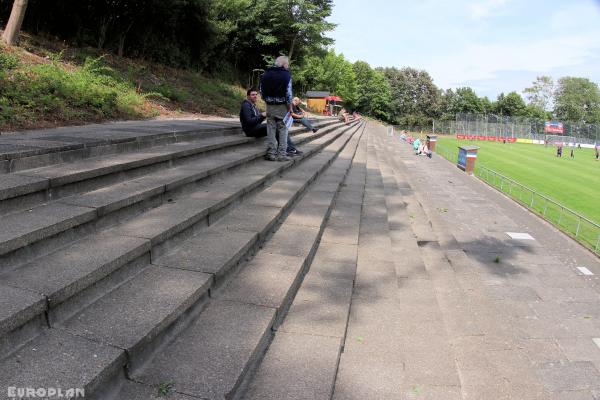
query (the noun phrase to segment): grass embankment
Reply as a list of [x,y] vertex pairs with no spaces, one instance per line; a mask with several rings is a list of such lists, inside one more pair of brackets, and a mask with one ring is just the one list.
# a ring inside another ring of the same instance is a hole
[[[595,161],[593,149],[574,149],[574,159],[570,158],[570,148],[564,147],[562,158],[556,158],[556,147],[530,144],[458,140],[453,136],[439,136],[437,144],[439,155],[445,155],[456,163],[457,146],[468,144],[479,146],[476,168],[484,166],[516,181],[550,198],[597,223],[600,223],[600,161]],[[577,232],[578,220],[541,198],[534,196],[532,206],[530,193],[515,186],[509,186],[492,176],[488,177],[481,169],[475,171],[478,176],[501,189],[505,193],[519,201],[540,214],[544,214],[547,219],[571,235],[583,236],[582,240],[592,247],[596,246],[600,232],[586,223],[581,223]]]
[[233,116],[239,112],[239,105],[245,94],[242,88],[215,78],[206,77],[192,70],[179,70],[148,62],[128,59],[102,54],[94,49],[70,48],[60,43],[25,36],[18,47],[8,48],[0,45],[0,131],[37,128],[124,119],[143,119],[161,116],[176,117],[192,114],[199,115]]

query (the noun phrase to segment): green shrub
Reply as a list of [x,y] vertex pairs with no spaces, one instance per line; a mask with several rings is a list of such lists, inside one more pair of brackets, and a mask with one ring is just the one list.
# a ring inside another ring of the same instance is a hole
[[6,52],[1,46],[0,49],[0,71],[5,71],[15,69],[20,64],[18,56],[14,54]]
[[59,62],[60,56],[56,56],[50,63],[23,67],[14,73],[10,81],[0,74],[2,102],[1,118],[5,122],[22,122],[33,115],[43,119],[45,115],[52,115],[53,119],[85,118],[86,115],[94,118],[137,117],[145,116],[143,108],[145,100],[143,96],[136,93],[134,85],[118,77],[112,69],[104,65],[102,58],[87,59],[82,67],[68,70]]
[[166,98],[173,101],[179,102],[183,102],[188,101],[189,97],[188,93],[173,86],[167,83],[163,83],[159,85],[156,85],[153,89],[155,92],[159,93]]

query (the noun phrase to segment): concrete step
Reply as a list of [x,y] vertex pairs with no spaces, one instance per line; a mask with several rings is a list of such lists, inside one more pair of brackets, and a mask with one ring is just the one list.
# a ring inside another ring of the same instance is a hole
[[[205,136],[197,140],[172,143],[130,153],[103,155],[78,161],[33,169],[24,170],[13,174],[0,174],[0,214],[4,214],[36,205],[42,202],[92,190],[111,184],[135,178],[162,168],[177,165],[213,153],[255,143],[256,139],[238,135],[221,135],[217,132],[214,136]],[[300,133],[307,130],[295,128],[294,132],[302,135],[298,138],[300,142],[307,139]],[[258,146],[257,158],[261,156],[262,147]],[[331,127],[331,122],[326,122],[323,127]],[[312,138],[326,133],[325,130],[316,136],[311,134]]]
[[[50,398],[45,396],[27,395],[9,397],[11,388],[27,388],[62,389],[63,397],[67,398],[67,390],[77,389],[78,397],[92,398],[88,394],[95,393],[98,399],[105,398],[103,394],[111,391],[112,382],[117,382],[122,379],[122,371],[126,361],[126,356],[124,351],[120,349],[56,330],[51,330],[39,336],[22,347],[16,356],[1,360],[0,386],[3,391],[3,398],[25,398],[29,397]],[[75,391],[70,398],[75,398]]]
[[[152,247],[162,243],[175,234],[187,229],[202,220],[207,224],[209,215],[218,211],[239,197],[285,168],[285,164],[263,162],[262,165],[246,169],[238,175],[206,185],[180,201],[167,203],[144,214],[140,217],[111,230],[98,233],[81,242],[85,246],[96,242],[100,244],[92,246],[90,257],[104,260],[103,255],[113,255],[112,249],[101,246],[107,236],[117,238],[128,235],[145,237],[150,240],[148,245]],[[61,319],[64,313],[54,312],[63,308],[57,306],[75,294],[59,295],[62,289],[86,277],[87,268],[72,268],[66,275],[53,270],[51,277],[45,278],[50,269],[45,267],[48,260],[53,260],[55,267],[60,269],[63,264],[78,265],[85,262],[86,252],[81,252],[81,244],[75,243],[64,250],[53,253],[39,260],[32,261],[16,269],[0,275],[0,282],[44,294],[52,299],[48,313],[50,320]],[[100,271],[105,271],[105,275],[91,276],[92,283],[111,274],[113,270],[135,260],[127,258],[122,262],[117,262],[112,268],[104,267]],[[325,145],[342,132],[334,132],[332,138],[322,137],[322,141]],[[74,257],[70,254],[81,255],[81,258]],[[155,230],[148,230],[150,225]],[[65,260],[65,252],[69,258]],[[94,266],[94,262],[87,265]],[[56,286],[52,284],[57,280]]]
[[126,350],[128,357],[128,369],[133,370],[153,353],[157,337],[164,335],[167,329],[171,335],[177,330],[176,322],[191,318],[198,313],[208,295],[208,290],[214,281],[211,274],[188,271],[180,269],[149,265],[134,277],[67,320],[57,326],[76,335]]
[[[356,286],[348,328],[345,348],[341,360],[333,399],[370,398],[374,396],[385,398],[429,398],[462,399],[461,380],[457,372],[456,356],[448,336],[445,318],[438,302],[439,294],[425,263],[426,257],[419,245],[412,229],[412,219],[427,219],[419,213],[410,218],[393,164],[395,157],[389,150],[391,144],[384,139],[386,134],[383,127],[372,130],[370,161],[374,171],[372,196],[366,197],[365,206],[372,211],[363,214]],[[386,219],[380,221],[380,215],[386,213]],[[454,290],[450,283],[445,290]],[[402,369],[397,369],[396,365],[402,365]]]
[[[166,381],[171,383],[174,392],[200,398],[213,399],[237,398],[247,376],[261,357],[272,336],[271,331],[279,325],[300,283],[317,245],[328,213],[321,214],[321,223],[311,219],[310,225],[299,225],[303,212],[311,207],[320,208],[326,200],[317,188],[321,179],[327,180],[330,171],[339,177],[338,187],[346,175],[335,169],[337,161],[353,157],[359,137],[356,133],[342,150],[337,159],[307,191],[294,207],[281,226],[252,260],[245,265],[213,294],[210,304],[184,332],[162,349],[149,364],[133,374],[132,379],[151,387]],[[330,208],[338,189],[328,191]],[[233,221],[226,218],[218,222],[231,229]],[[293,195],[282,189],[281,196],[293,201]],[[238,231],[253,229],[245,226]],[[263,208],[280,206],[275,204]]]
[[[333,399],[383,398],[410,398],[402,390],[403,366],[403,349],[398,349],[394,344],[396,327],[389,324],[395,319],[390,317],[398,306],[392,300],[396,294],[398,286],[394,265],[395,260],[389,235],[388,214],[384,193],[384,186],[374,146],[374,131],[378,125],[372,124],[369,130],[366,166],[367,170],[364,199],[361,214],[356,276],[347,331],[335,383]],[[404,321],[395,321],[400,326]]]
[[238,121],[220,121],[168,120],[166,121],[135,121],[68,127],[4,134],[0,139],[0,173],[7,173],[83,159],[103,155],[135,151],[163,144],[199,139],[214,136],[238,135],[242,133]]
[[46,200],[63,197],[68,194],[85,191],[111,182],[105,177],[112,176],[114,180],[132,177],[147,170],[149,166],[156,164],[167,165],[177,159],[251,142],[253,139],[240,136],[227,136],[206,138],[193,142],[180,142],[151,148],[139,152],[109,155],[90,158],[71,163],[65,163],[34,169],[25,170],[17,173],[0,175],[0,198],[2,199],[0,211],[4,214],[12,211],[18,206],[17,201],[24,201],[31,205],[37,200]]
[[[366,141],[364,136],[359,145],[350,171],[336,198],[332,213],[328,220],[318,248],[309,270],[300,287],[282,324],[277,331],[260,365],[249,381],[246,392],[240,398],[247,399],[305,399],[309,400],[328,399],[332,396],[338,364],[345,336],[356,267],[360,219],[366,172]],[[340,218],[340,213],[354,218]],[[311,219],[304,219],[305,223],[311,223]],[[344,235],[336,234],[343,229]]]
[[[118,183],[82,194],[66,197],[55,202],[44,204],[24,211],[11,213],[5,216],[11,228],[0,234],[0,267],[14,265],[26,261],[31,257],[43,254],[44,249],[65,245],[84,233],[90,233],[118,222],[171,199],[177,191],[185,190],[185,187],[229,170],[246,164],[260,157],[263,152],[262,148],[251,147],[208,156],[177,167]],[[316,134],[309,133],[300,137],[300,143],[321,138],[337,126],[337,124]],[[306,157],[310,155],[312,150],[317,150],[322,146],[322,142],[316,142],[307,152]]]
[[[270,163],[265,161],[260,165],[242,171],[237,175],[205,185],[186,197],[153,209],[130,221],[109,230],[94,234],[41,258],[34,260],[0,275],[0,284],[31,291],[48,297],[46,313],[50,322],[64,319],[97,297],[97,292],[103,292],[138,271],[140,267],[149,262],[150,251],[155,257],[174,242],[164,243],[184,231],[183,239],[199,228],[209,223],[209,217],[216,219],[219,212],[249,191],[293,163]],[[19,326],[28,324],[29,319],[37,321],[36,315],[30,315],[30,308],[21,306],[18,299],[6,298],[7,309],[15,309],[21,311],[6,316],[2,334],[14,331],[16,336],[20,336]],[[322,145],[326,145],[344,131],[336,132],[321,138]]]
[[[0,174],[9,173],[63,163],[67,163],[98,156],[139,151],[156,146],[185,141],[189,141],[218,136],[241,135],[242,131],[238,120],[177,120],[151,121],[132,121],[57,128],[4,134],[0,138]],[[313,119],[313,124],[320,124],[324,125],[339,122],[334,118],[320,118]]]
[[[3,297],[3,310],[7,310],[0,322],[0,334],[4,345],[0,350],[0,354],[9,354],[48,326],[71,315],[81,307],[81,303],[89,303],[89,298],[94,299],[114,285],[119,282],[133,275],[150,262],[150,240],[114,235],[99,234],[87,237],[63,249],[25,265],[14,271],[0,275],[1,284],[22,294],[19,296]],[[41,303],[37,303],[38,295],[45,300]]]
[[[99,341],[126,349],[129,361],[127,367],[133,370],[147,358],[158,347],[157,338],[168,338],[169,333],[177,332],[177,323],[182,324],[201,308],[216,275],[161,266],[148,266],[153,239],[159,244],[161,234],[157,231],[148,239],[116,235],[114,230],[77,243],[80,247],[63,250],[39,262],[0,277],[3,283],[13,287],[26,286],[28,291],[38,292],[46,295],[48,307],[45,311],[51,326],[56,327],[48,330],[38,326],[37,332],[43,330],[42,337],[57,330],[67,330],[95,341]],[[29,296],[27,306],[21,305],[20,311],[5,317],[3,323],[5,342],[15,345],[15,337],[22,332],[24,327],[38,323],[35,312],[41,307],[34,296]],[[20,357],[25,348],[5,349],[8,361]],[[148,311],[140,312],[143,307],[149,307]],[[9,303],[13,310],[20,308]],[[330,146],[334,148],[339,145],[335,142]],[[24,366],[25,371],[32,367]],[[33,328],[27,332],[36,332]],[[331,140],[324,140],[325,145]],[[165,241],[168,234],[163,234]]]

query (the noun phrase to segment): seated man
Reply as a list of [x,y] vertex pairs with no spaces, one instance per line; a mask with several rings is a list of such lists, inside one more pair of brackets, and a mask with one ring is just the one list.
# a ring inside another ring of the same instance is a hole
[[313,132],[317,132],[319,128],[314,128],[308,119],[306,112],[299,107],[301,101],[298,97],[294,97],[292,104],[292,116],[295,123],[299,123],[305,126],[305,127]]
[[350,120],[350,116],[346,109],[344,108],[342,108],[339,113],[338,116],[339,119],[347,124]]
[[[239,116],[242,128],[246,136],[258,138],[267,136],[267,127],[266,123],[262,123],[266,118],[266,113],[260,112],[256,105],[256,103],[258,96],[258,91],[252,88],[247,90],[247,98],[242,102]],[[298,155],[304,153],[297,149],[288,134],[287,145],[287,151],[289,156]]]

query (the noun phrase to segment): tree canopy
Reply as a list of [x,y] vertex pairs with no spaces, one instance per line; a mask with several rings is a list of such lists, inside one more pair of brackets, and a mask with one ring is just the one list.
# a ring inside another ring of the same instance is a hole
[[564,77],[559,79],[555,94],[555,113],[556,117],[563,120],[584,122],[585,123],[600,123],[600,90],[597,84],[586,78],[570,77]]
[[[502,93],[494,100],[478,96],[470,86],[444,90],[437,87],[427,71],[406,67],[373,68],[364,61],[351,62],[331,48],[333,40],[328,36],[336,25],[328,21],[333,9],[333,0],[29,0],[23,28],[31,32],[57,38],[75,46],[90,46],[125,57],[148,59],[172,66],[197,69],[202,72],[225,75],[243,83],[253,71],[264,69],[281,53],[290,56],[295,92],[300,95],[308,90],[326,90],[343,98],[347,107],[391,123],[416,127],[429,126],[433,119],[453,119],[460,113],[490,114],[543,119],[553,118],[590,123],[600,123],[600,91],[597,84],[585,78],[561,77],[555,86],[552,77],[540,76],[523,92],[528,102],[517,92]],[[10,13],[14,0],[0,0],[0,24],[4,25]]]

